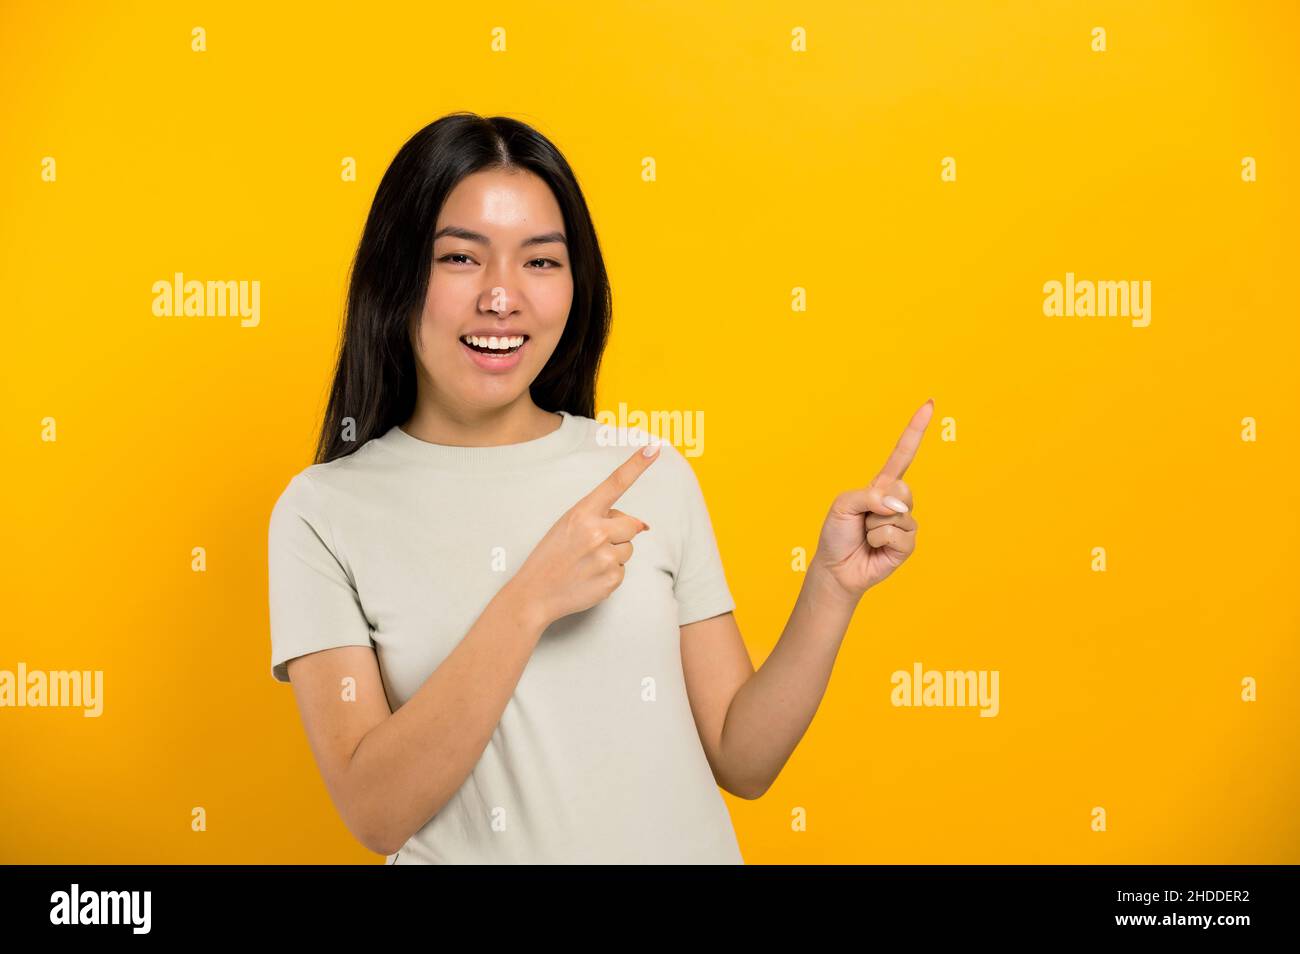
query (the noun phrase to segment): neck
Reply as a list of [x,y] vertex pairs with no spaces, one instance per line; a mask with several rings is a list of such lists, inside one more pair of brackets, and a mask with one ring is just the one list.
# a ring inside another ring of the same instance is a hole
[[537,408],[526,391],[518,400],[500,407],[452,407],[443,402],[431,400],[419,401],[411,418],[400,426],[407,434],[429,443],[469,447],[484,447],[522,443],[545,436],[557,430],[561,423],[560,415]]

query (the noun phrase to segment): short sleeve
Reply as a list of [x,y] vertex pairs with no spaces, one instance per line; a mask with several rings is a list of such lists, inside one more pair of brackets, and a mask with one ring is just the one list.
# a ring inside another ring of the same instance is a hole
[[692,467],[685,457],[670,444],[665,444],[665,449],[676,458],[675,462],[683,473],[679,504],[682,520],[680,525],[682,534],[679,567],[674,579],[674,592],[678,606],[678,624],[682,626],[735,610],[735,604],[727,583],[720,553],[703,493]]
[[271,513],[268,534],[268,586],[273,679],[289,683],[287,663],[290,659],[325,649],[352,645],[373,647],[371,631],[355,588],[337,556],[331,527],[325,517],[320,493],[305,472],[296,475],[279,497]]

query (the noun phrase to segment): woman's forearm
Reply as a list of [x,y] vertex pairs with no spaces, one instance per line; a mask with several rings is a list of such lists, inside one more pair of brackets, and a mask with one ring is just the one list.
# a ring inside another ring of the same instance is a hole
[[365,819],[374,841],[371,849],[387,855],[395,852],[451,799],[468,777],[484,751],[547,624],[535,601],[512,579],[496,594],[458,645],[405,703],[363,737],[349,763],[347,788],[358,817]]
[[810,724],[826,690],[838,650],[858,602],[839,589],[815,564],[808,572],[781,638],[761,667],[740,687],[730,704],[725,720],[720,746],[727,777],[740,780],[749,798],[759,798],[776,778]]

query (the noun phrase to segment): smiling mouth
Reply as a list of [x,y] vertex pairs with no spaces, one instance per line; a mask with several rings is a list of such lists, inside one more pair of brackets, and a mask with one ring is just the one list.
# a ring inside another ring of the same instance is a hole
[[519,350],[528,339],[528,335],[497,337],[469,336],[461,336],[459,340],[469,348],[479,353],[494,356],[500,356],[512,354]]

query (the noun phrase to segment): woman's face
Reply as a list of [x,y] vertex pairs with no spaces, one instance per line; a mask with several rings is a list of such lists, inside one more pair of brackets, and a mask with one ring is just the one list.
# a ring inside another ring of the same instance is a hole
[[466,176],[450,193],[437,218],[429,287],[417,328],[416,357],[434,397],[454,407],[497,408],[515,401],[539,374],[560,340],[572,302],[573,283],[561,210],[549,187],[532,172],[484,171]]

